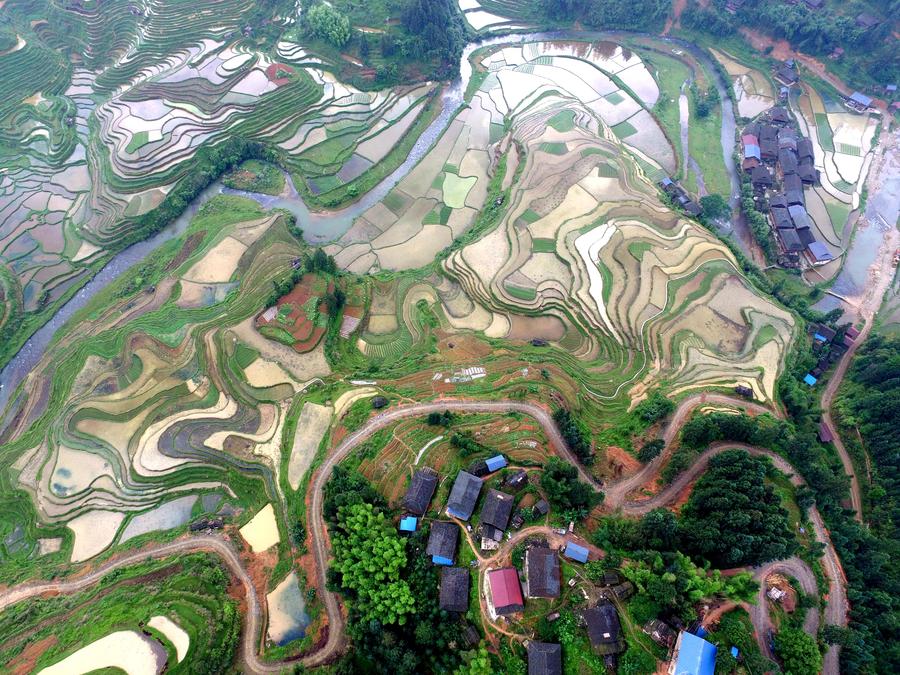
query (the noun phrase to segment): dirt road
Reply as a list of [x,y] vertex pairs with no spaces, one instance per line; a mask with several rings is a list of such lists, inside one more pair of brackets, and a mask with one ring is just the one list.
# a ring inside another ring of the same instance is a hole
[[[315,559],[318,585],[329,621],[327,641],[321,648],[301,661],[304,666],[315,666],[328,662],[343,650],[346,643],[344,618],[338,597],[326,589],[325,578],[330,556],[330,544],[323,515],[324,488],[333,468],[377,431],[400,420],[445,410],[474,413],[496,413],[517,412],[531,416],[541,425],[554,450],[577,467],[582,478],[599,490],[599,485],[575,459],[564,443],[548,411],[537,404],[517,401],[476,401],[453,399],[440,399],[432,402],[406,405],[390,409],[371,418],[359,429],[348,435],[329,455],[313,476],[311,487],[312,493],[308,525]],[[152,551],[141,551],[110,561],[84,577],[70,581],[27,584],[0,592],[0,610],[14,603],[49,592],[65,594],[77,592],[97,582],[114,570],[151,558],[162,558],[180,553],[207,551],[219,555],[245,589],[249,608],[242,643],[242,658],[248,669],[258,673],[276,673],[294,665],[290,662],[266,663],[259,658],[258,649],[264,626],[263,610],[247,572],[233,547],[222,538],[206,535],[199,535],[160,546]],[[785,460],[767,450],[730,443],[717,444],[703,453],[695,464],[676,479],[675,483],[651,499],[636,503],[625,501],[629,492],[656,477],[671,449],[678,432],[690,413],[700,405],[722,405],[737,406],[754,413],[771,412],[758,404],[716,394],[697,394],[681,401],[665,431],[666,451],[634,476],[605,487],[608,505],[636,515],[667,503],[703,471],[711,457],[729,447],[743,447],[752,453],[770,456],[778,468],[793,476],[792,480],[799,485],[802,480]],[[823,564],[829,577],[830,589],[826,618],[827,623],[845,624],[847,608],[839,562],[818,513],[813,509],[811,513],[816,539],[825,545]],[[537,527],[521,531],[504,546],[503,552],[531,534],[547,534],[547,528]],[[826,673],[837,673],[837,653],[833,649],[826,661]],[[486,563],[498,559],[499,553],[482,561]]]

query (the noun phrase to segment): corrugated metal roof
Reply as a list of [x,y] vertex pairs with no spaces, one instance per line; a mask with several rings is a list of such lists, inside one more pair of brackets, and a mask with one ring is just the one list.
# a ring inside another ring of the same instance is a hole
[[498,470],[505,467],[508,463],[506,459],[501,455],[497,455],[486,460],[486,464],[491,472]]
[[571,559],[582,563],[587,562],[589,554],[588,549],[573,542],[568,542],[564,554],[567,557]]
[[714,675],[717,649],[714,645],[699,637],[690,633],[682,632],[679,639],[678,656],[675,666],[674,675]]

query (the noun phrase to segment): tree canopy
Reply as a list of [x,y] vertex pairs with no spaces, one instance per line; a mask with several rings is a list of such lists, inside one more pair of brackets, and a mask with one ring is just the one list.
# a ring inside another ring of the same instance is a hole
[[315,5],[307,10],[305,19],[307,27],[313,35],[330,43],[339,48],[344,46],[349,41],[350,35],[350,23],[348,18],[330,5],[323,2]]
[[704,557],[720,568],[759,564],[763,562],[789,557],[796,549],[796,543],[788,525],[787,514],[773,488],[764,482],[771,467],[766,459],[751,456],[744,451],[730,450],[710,459],[708,470],[698,481],[682,513],[680,527],[683,544],[688,550]]
[[594,506],[602,501],[603,497],[602,493],[598,493],[593,487],[580,480],[576,467],[556,457],[551,457],[545,466],[541,478],[541,486],[551,504],[563,511],[568,512],[575,518],[584,518]]
[[822,657],[815,639],[800,629],[792,628],[783,628],[775,638],[775,652],[782,661],[785,675],[802,675],[808,673],[819,673],[822,668]]
[[334,555],[334,569],[341,573],[341,586],[354,594],[358,608],[366,618],[385,624],[404,624],[416,606],[408,583],[400,578],[400,573],[406,564],[406,540],[399,536],[385,515],[370,504],[362,503],[341,507],[338,513],[338,524],[333,536]]

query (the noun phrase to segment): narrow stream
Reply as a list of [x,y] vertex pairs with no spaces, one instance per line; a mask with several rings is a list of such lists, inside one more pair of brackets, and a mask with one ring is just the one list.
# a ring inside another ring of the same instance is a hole
[[[464,49],[460,64],[460,76],[446,87],[441,95],[441,111],[416,141],[405,162],[356,202],[338,211],[311,212],[299,195],[292,181],[288,180],[289,192],[286,198],[228,189],[218,180],[203,191],[172,224],[150,238],[126,248],[117,254],[42,327],[34,333],[17,354],[0,372],[0,411],[4,413],[10,397],[28,373],[35,369],[58,330],[96,294],[132,266],[140,262],[161,245],[184,232],[202,205],[217,194],[227,193],[252,198],[266,208],[283,208],[294,214],[307,239],[312,243],[321,243],[335,239],[348,230],[356,217],[381,200],[425,155],[449,124],[461,104],[472,73],[470,57],[475,50],[487,46],[544,40],[580,40],[615,39],[630,35],[622,32],[588,33],[558,31],[549,32],[499,36],[470,44]],[[720,89],[723,117],[722,136],[725,165],[732,183],[732,202],[739,193],[739,183],[731,152],[736,126],[731,101],[717,75],[717,85]],[[708,57],[694,45],[669,38],[658,38],[690,50],[694,56],[715,72]],[[0,429],[3,425],[5,415],[0,415]]]

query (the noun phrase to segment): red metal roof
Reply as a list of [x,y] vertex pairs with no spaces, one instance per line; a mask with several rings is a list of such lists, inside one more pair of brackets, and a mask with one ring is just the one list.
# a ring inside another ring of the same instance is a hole
[[514,567],[508,567],[490,571],[488,575],[493,603],[495,609],[499,610],[506,607],[515,606],[524,606],[518,574]]

